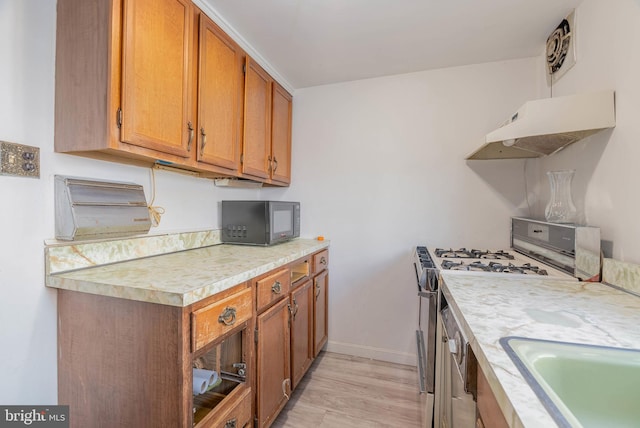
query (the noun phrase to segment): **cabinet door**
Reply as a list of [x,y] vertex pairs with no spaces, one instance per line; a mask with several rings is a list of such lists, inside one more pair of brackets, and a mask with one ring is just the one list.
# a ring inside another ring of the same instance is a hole
[[271,77],[259,66],[247,56],[245,70],[245,93],[244,116],[243,153],[242,173],[265,179],[269,178],[271,159],[271,135],[270,131],[271,121]]
[[272,94],[272,128],[271,132],[272,144],[272,161],[271,180],[286,184],[290,183],[291,177],[291,138],[292,116],[292,97],[281,86],[274,82]]
[[289,323],[290,315],[288,298],[283,300],[262,314],[257,317],[257,408],[258,427],[269,426],[288,400],[291,389],[290,372],[290,338]]
[[314,353],[313,332],[313,292],[312,281],[309,280],[294,290],[291,295],[292,318],[291,329],[291,363],[292,389],[295,388],[312,363]]
[[314,278],[314,357],[318,355],[320,351],[328,339],[328,271],[326,270]]
[[188,158],[188,146],[190,135],[191,98],[190,49],[192,17],[192,6],[189,0],[124,0],[123,45],[122,111],[121,137],[122,141],[161,152]]
[[242,100],[242,53],[239,47],[208,18],[204,14],[200,14],[199,61],[198,83],[199,87],[198,108],[198,160],[207,163],[232,170],[238,169],[240,159],[239,128]]

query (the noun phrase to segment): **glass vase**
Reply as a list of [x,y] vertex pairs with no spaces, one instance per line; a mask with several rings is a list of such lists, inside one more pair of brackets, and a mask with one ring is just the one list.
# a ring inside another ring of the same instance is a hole
[[571,192],[571,185],[575,170],[564,170],[560,171],[551,171],[547,172],[550,186],[550,199],[545,210],[545,217],[548,222],[559,223],[575,223],[576,219],[577,211],[572,199]]

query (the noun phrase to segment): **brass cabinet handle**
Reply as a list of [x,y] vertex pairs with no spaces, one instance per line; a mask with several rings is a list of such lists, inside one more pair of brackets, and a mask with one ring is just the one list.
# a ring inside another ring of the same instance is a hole
[[293,299],[293,306],[289,305],[289,310],[294,320],[298,311],[299,307],[295,298],[294,296]]
[[314,283],[315,285],[316,292],[315,293],[315,297],[317,301],[320,294],[320,285],[319,285],[316,280]]
[[327,261],[325,257],[324,256],[322,257],[321,258],[319,263],[326,266],[327,265]]
[[224,426],[224,428],[236,428],[237,423],[237,419],[235,417],[227,421],[226,422]]
[[282,391],[284,396],[288,401],[290,397],[287,393],[287,389],[286,386],[290,381],[289,377],[288,379],[284,379],[282,383]]
[[275,156],[274,155],[273,161],[274,165],[273,169],[273,173],[275,173],[277,169],[278,165],[278,162]]
[[272,160],[271,156],[268,156],[267,161],[268,159],[268,171],[271,172],[272,170]]
[[278,281],[276,281],[272,287],[272,289],[271,287],[273,293],[278,294],[281,292],[281,283]]
[[191,121],[189,121],[187,125],[188,125],[189,136],[187,148],[187,151],[190,152],[192,145],[194,133],[194,129]]
[[206,145],[206,135],[205,131],[203,127],[202,126],[200,131],[201,133],[201,138],[202,136],[200,151],[203,152]]
[[236,320],[236,308],[232,307],[228,307],[224,309],[224,311],[219,315],[218,320],[219,322],[229,326],[234,324]]

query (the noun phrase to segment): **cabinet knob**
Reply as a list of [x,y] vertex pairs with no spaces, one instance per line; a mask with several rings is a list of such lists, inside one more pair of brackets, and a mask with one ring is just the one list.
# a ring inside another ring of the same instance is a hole
[[219,322],[229,326],[234,324],[236,320],[236,308],[232,307],[228,307],[224,309],[224,311],[219,315],[218,320]]
[[278,281],[276,281],[272,287],[272,292],[276,294],[279,294],[281,291],[281,283]]

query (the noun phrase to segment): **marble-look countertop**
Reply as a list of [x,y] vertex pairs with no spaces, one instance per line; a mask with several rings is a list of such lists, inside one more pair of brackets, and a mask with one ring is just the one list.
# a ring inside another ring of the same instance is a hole
[[449,303],[468,338],[479,365],[485,374],[510,427],[553,427],[557,425],[546,410],[499,342],[500,337],[513,336],[628,348],[640,349],[640,298],[600,283],[578,282],[559,279],[528,279],[521,276],[493,275],[489,276],[460,275],[454,272],[441,272],[443,280],[442,292]]
[[[67,261],[70,254],[79,252],[77,245],[65,252],[64,264],[47,253],[47,266],[46,285],[55,288],[181,307],[186,306],[225,290],[257,276],[328,247],[330,242],[308,239],[298,239],[269,247],[263,247],[219,244],[105,264],[101,264],[77,269],[57,271],[49,266],[57,265],[74,265]],[[89,259],[86,254],[90,254],[92,246],[82,249],[86,252],[78,255],[77,259]]]

